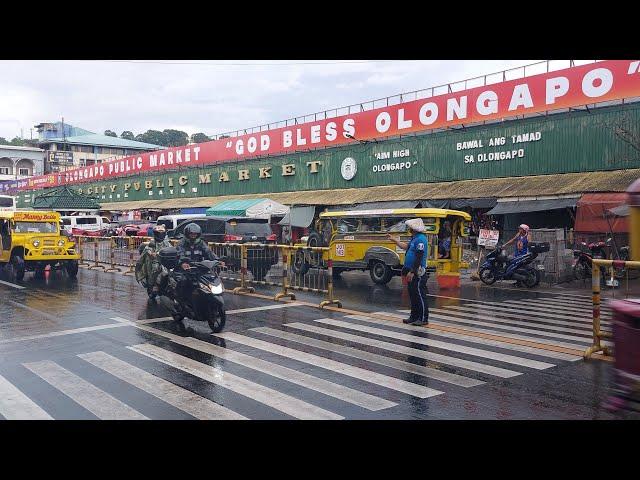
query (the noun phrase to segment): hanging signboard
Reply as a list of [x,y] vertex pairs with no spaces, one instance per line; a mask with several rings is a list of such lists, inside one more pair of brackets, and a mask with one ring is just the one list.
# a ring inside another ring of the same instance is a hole
[[479,232],[478,241],[478,245],[488,247],[495,247],[499,240],[499,230],[491,230],[481,229]]

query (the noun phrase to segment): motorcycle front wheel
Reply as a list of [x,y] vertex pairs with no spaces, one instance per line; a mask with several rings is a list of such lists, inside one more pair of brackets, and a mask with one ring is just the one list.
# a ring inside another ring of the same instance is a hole
[[488,285],[495,283],[496,279],[495,272],[491,269],[486,267],[481,269],[479,275],[482,282]]
[[208,305],[207,312],[207,321],[213,333],[219,333],[224,327],[226,323],[226,312],[222,306],[215,302],[211,301]]

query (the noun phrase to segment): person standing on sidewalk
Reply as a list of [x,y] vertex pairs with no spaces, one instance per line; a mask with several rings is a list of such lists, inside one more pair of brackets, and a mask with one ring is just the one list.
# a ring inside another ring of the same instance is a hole
[[404,221],[412,237],[408,243],[402,242],[395,238],[389,233],[387,237],[406,251],[404,264],[401,275],[406,276],[408,283],[408,291],[411,303],[411,313],[409,318],[403,320],[403,323],[419,326],[428,324],[428,315],[427,288],[426,284],[427,280],[426,265],[428,254],[428,243],[426,235],[424,233],[426,229],[421,217]]

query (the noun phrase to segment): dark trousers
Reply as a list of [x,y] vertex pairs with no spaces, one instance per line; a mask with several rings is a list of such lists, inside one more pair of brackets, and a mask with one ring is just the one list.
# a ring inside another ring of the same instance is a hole
[[422,320],[427,321],[429,316],[427,296],[427,280],[428,276],[426,273],[421,277],[414,275],[408,286],[408,290],[411,303],[411,317],[415,320]]

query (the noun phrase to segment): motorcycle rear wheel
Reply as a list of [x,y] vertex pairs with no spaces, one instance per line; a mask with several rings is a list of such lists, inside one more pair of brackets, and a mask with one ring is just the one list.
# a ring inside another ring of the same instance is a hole
[[495,274],[492,269],[488,268],[484,268],[480,270],[479,274],[480,280],[484,283],[488,285],[492,285],[496,281],[496,277]]
[[214,302],[210,302],[208,307],[207,316],[207,321],[213,333],[219,333],[224,327],[226,323],[226,313],[222,307]]

